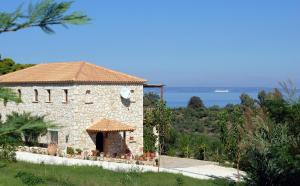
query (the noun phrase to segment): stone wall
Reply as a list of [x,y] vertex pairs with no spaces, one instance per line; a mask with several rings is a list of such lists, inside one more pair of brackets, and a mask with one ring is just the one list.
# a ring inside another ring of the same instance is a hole
[[[126,132],[126,144],[132,153],[137,155],[143,153],[143,85],[126,85],[132,92],[132,96],[129,103],[120,98],[120,91],[125,85],[65,85],[54,84],[48,85],[31,85],[9,86],[15,90],[20,89],[22,93],[22,103],[18,104],[9,102],[6,106],[0,103],[0,112],[3,120],[5,120],[7,115],[13,111],[20,112],[31,112],[36,115],[46,115],[46,119],[54,122],[58,127],[58,131],[59,148],[64,149],[68,146],[85,150],[93,150],[96,148],[95,141],[95,134],[90,134],[85,131],[92,123],[104,118],[109,119],[116,120],[125,124],[133,126],[137,129],[133,132]],[[120,148],[125,148],[119,143],[120,137],[124,135],[121,133],[112,133],[108,135],[109,143],[114,144],[109,147],[109,153],[116,153],[120,151]],[[34,103],[34,89],[38,90],[39,101]],[[68,90],[69,103],[65,103],[64,89]],[[49,137],[41,137],[40,142],[49,142]],[[51,102],[48,102],[48,94],[47,89],[51,89]],[[68,135],[68,142],[65,141]]]

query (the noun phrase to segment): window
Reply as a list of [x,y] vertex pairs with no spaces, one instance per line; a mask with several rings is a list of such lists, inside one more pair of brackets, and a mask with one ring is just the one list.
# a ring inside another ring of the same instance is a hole
[[38,90],[36,89],[34,89],[34,102],[38,102]]
[[92,104],[93,102],[92,103],[91,91],[90,90],[86,90],[86,94],[85,101],[86,104]]
[[17,90],[19,99],[21,99],[22,95],[21,89],[19,89]]
[[62,102],[67,103],[68,103],[68,90],[66,88],[64,91],[64,101]]
[[65,136],[65,142],[68,143],[69,141],[69,134]]
[[47,98],[47,102],[50,103],[51,101],[51,90],[49,89],[47,89],[48,97]]
[[58,144],[58,131],[49,131],[50,137],[50,143]]

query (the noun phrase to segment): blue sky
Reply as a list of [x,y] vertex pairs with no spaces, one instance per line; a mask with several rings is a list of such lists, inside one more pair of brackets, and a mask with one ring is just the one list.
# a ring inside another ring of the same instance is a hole
[[[106,67],[142,77],[154,83],[162,83],[172,86],[261,86],[270,87],[278,85],[278,81],[290,79],[300,88],[300,1],[260,0],[237,1],[229,0],[193,0],[125,0],[111,0],[107,1],[97,0],[76,0],[71,10],[80,10],[86,12],[92,19],[91,24],[76,27],[72,26],[67,29],[58,26],[54,27],[57,33],[49,36],[37,28],[25,30],[13,33],[0,34],[0,52],[3,57],[10,57],[20,63],[37,63],[57,61],[72,61],[85,60]],[[21,1],[1,0],[0,11],[11,11],[21,3],[31,1]]]

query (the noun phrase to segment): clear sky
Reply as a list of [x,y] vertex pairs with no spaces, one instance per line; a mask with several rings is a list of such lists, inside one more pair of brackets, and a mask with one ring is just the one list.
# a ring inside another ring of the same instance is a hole
[[[265,86],[270,87],[278,85],[278,81],[290,79],[300,88],[300,1],[284,0],[205,0],[108,0],[76,0],[71,10],[82,10],[92,18],[92,23],[84,26],[72,26],[68,29],[55,26],[56,34],[50,35],[45,34],[38,28],[31,29],[0,35],[0,52],[3,57],[10,57],[19,63],[37,63],[57,61],[72,61],[85,60],[106,67],[142,77],[154,83],[164,83],[170,86]],[[31,1],[11,0],[1,0],[0,11],[11,11],[21,3],[25,2],[24,6]]]

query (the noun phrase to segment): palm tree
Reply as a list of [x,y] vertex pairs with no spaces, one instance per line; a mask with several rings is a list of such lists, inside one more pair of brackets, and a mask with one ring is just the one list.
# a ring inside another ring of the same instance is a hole
[[84,13],[80,12],[73,12],[67,15],[66,13],[70,8],[73,2],[72,1],[66,2],[60,2],[58,3],[53,0],[43,0],[35,4],[30,3],[26,11],[22,11],[22,6],[19,6],[15,11],[10,13],[4,12],[0,12],[0,33],[10,32],[14,32],[19,30],[28,28],[33,27],[37,27],[41,28],[44,32],[49,33],[54,33],[54,30],[49,26],[56,25],[61,25],[65,27],[68,25],[79,25],[88,23],[91,20]]
[[12,114],[7,115],[7,119],[4,123],[0,125],[0,138],[4,138],[8,139],[13,138],[14,142],[18,142],[21,143],[22,141],[21,136],[24,136],[25,140],[25,143],[31,145],[36,145],[38,141],[37,140],[40,135],[44,135],[47,133],[47,129],[53,127],[51,128],[55,127],[53,123],[50,121],[45,121],[45,116],[33,116],[31,113],[27,112],[20,113],[14,112],[10,113]]
[[0,87],[0,100],[2,100],[5,106],[8,103],[6,102],[12,101],[18,103],[22,102],[21,101],[20,97],[11,89],[10,88]]

